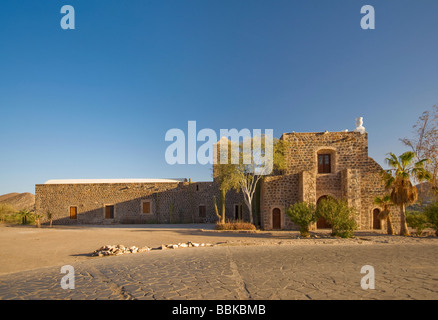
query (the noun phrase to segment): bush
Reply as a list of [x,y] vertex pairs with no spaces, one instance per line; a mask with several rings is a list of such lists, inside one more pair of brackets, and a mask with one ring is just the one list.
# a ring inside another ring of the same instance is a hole
[[300,228],[300,232],[301,236],[305,237],[309,237],[309,228],[310,224],[316,222],[318,218],[316,212],[316,208],[313,204],[305,202],[299,202],[292,205],[288,208],[286,212],[293,223],[297,224]]
[[420,237],[422,233],[424,229],[425,229],[429,226],[428,223],[428,219],[425,213],[417,212],[407,211],[406,214],[406,220],[409,227],[417,229],[416,230],[416,235]]
[[332,227],[332,235],[337,236],[344,238],[348,238],[354,236],[354,230],[358,228],[355,218],[356,213],[354,209],[348,206],[347,202],[334,199],[335,198],[328,197],[328,198],[321,200],[317,207],[316,211],[317,217],[323,217]]
[[424,213],[427,219],[427,221],[431,226],[433,228],[436,230],[436,236],[438,236],[438,202],[437,202],[427,206],[424,211]]
[[14,207],[10,205],[5,203],[1,203],[0,206],[0,220],[1,222],[12,223],[18,223],[19,218],[16,213],[17,213]]
[[222,223],[216,223],[215,229],[218,230],[256,230],[256,228],[254,224],[237,220],[237,221],[228,222]]

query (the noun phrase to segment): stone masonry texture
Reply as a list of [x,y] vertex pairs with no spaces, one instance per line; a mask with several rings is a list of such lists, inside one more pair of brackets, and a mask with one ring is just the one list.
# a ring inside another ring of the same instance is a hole
[[[360,230],[373,229],[373,209],[382,209],[374,204],[374,198],[386,194],[380,175],[382,168],[368,156],[368,135],[357,132],[316,132],[314,133],[284,133],[281,138],[287,143],[286,154],[287,168],[280,174],[264,177],[261,183],[258,204],[260,211],[255,214],[260,216],[260,226],[266,230],[273,229],[273,209],[278,208],[281,212],[281,229],[298,230],[297,226],[292,223],[286,213],[287,206],[299,201],[307,201],[315,204],[322,196],[330,196],[347,201],[357,212],[356,218]],[[36,213],[44,215],[51,211],[54,224],[122,224],[173,223],[203,223],[217,221],[212,198],[216,197],[219,208],[219,192],[218,185],[214,180],[210,182],[171,182],[68,184],[36,184]],[[235,205],[242,205],[244,221],[249,219],[249,213],[245,206],[241,192],[229,191],[226,197],[226,220],[235,219]],[[318,154],[331,154],[331,173],[318,173]],[[392,210],[391,214],[395,232],[399,230],[400,218],[397,210]],[[106,205],[114,205],[114,219],[105,218]],[[142,213],[142,204],[146,201],[150,202],[151,213]],[[70,219],[70,209],[73,206],[77,207],[77,219]],[[386,230],[386,221],[380,221],[381,229]],[[200,206],[205,206],[205,216],[201,213]],[[315,224],[311,229],[317,229]]]
[[[272,229],[272,212],[276,207],[282,211],[281,229],[299,229],[289,219],[285,212],[290,205],[299,201],[306,201],[316,204],[319,199],[324,196],[329,196],[347,201],[349,205],[355,208],[357,212],[356,219],[361,230],[373,229],[373,209],[383,210],[374,204],[374,197],[385,195],[385,189],[380,174],[382,169],[372,158],[368,157],[368,135],[357,132],[320,132],[316,133],[284,133],[281,138],[288,143],[286,153],[287,167],[282,175],[265,177],[262,184],[261,206],[262,228],[267,229]],[[318,154],[331,154],[331,173],[318,173]],[[396,233],[399,227],[399,213],[393,210],[391,214]],[[381,229],[386,230],[385,221],[381,221]],[[317,228],[315,223],[313,229]]]

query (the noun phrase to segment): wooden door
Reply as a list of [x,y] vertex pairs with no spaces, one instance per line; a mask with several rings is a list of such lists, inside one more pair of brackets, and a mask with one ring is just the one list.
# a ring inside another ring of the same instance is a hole
[[201,218],[205,218],[206,216],[206,206],[204,205],[200,205],[199,208],[199,217]]
[[105,218],[108,219],[113,219],[114,217],[114,206],[112,205],[107,205],[109,206],[105,206]]
[[317,229],[330,229],[331,227],[331,225],[322,217],[320,217],[317,222]]
[[381,229],[381,222],[379,218],[378,217],[378,216],[380,212],[380,210],[378,209],[374,209],[373,212],[373,229]]
[[70,208],[70,219],[77,219],[77,207],[73,206],[71,207]]
[[[325,218],[321,217],[317,220],[317,229],[331,229],[331,226]],[[317,200],[317,207],[321,201],[328,199],[328,196],[326,195],[322,196]]]
[[272,225],[273,229],[277,229],[275,230],[281,229],[281,212],[279,208],[274,208],[272,214]]

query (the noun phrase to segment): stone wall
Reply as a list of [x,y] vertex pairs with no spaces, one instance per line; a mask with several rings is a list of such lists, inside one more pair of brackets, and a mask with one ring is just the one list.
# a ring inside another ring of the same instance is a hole
[[[158,223],[194,223],[215,222],[217,218],[214,211],[213,196],[219,199],[218,189],[214,182],[182,182],[178,183],[107,183],[85,184],[42,184],[36,185],[36,212],[45,216],[48,211],[52,212],[54,224],[111,224]],[[241,195],[230,191],[227,195],[226,211],[228,220],[234,219],[234,204],[241,203],[242,199]],[[114,205],[114,219],[105,219],[104,205]],[[142,213],[142,204],[145,200],[151,202],[151,213]],[[70,219],[70,206],[77,206],[77,219]],[[199,205],[206,205],[206,217],[199,217]],[[248,214],[244,209],[246,219]]]
[[[320,197],[329,195],[347,201],[349,205],[355,208],[358,214],[357,221],[361,230],[373,229],[373,210],[379,207],[374,204],[374,198],[386,194],[380,175],[382,168],[372,159],[368,157],[368,135],[355,132],[321,132],[319,133],[289,133],[283,134],[282,139],[288,142],[286,154],[287,167],[283,175],[264,178],[262,186],[262,193],[261,220],[263,229],[272,229],[272,211],[276,206],[282,211],[282,229],[299,229],[290,220],[285,212],[288,206],[298,201],[307,201],[315,204]],[[331,157],[331,172],[322,174],[318,172],[317,158],[319,153],[329,153]],[[396,233],[399,227],[398,210],[392,210],[392,216]],[[386,222],[382,222],[382,229],[386,230]]]
[[281,223],[282,229],[297,229],[296,225],[292,223],[286,214],[286,208],[292,203],[299,201],[299,174],[270,176],[264,178],[261,184],[261,227],[266,230],[272,229],[272,211],[276,208],[280,209],[281,213]]
[[[362,231],[373,228],[373,209],[378,208],[374,203],[374,198],[386,194],[380,174],[382,168],[372,159],[368,157],[368,135],[356,132],[322,132],[318,133],[286,133],[280,138],[288,142],[286,153],[287,167],[283,174],[264,177],[260,187],[260,224],[263,229],[273,229],[272,211],[277,207],[281,213],[281,229],[299,229],[290,220],[286,213],[286,208],[295,202],[306,201],[316,204],[320,197],[329,195],[339,199],[343,199],[358,212],[357,221]],[[219,208],[219,190],[216,182],[206,182],[105,183],[87,184],[46,184],[36,185],[36,213],[45,215],[49,211],[53,214],[55,224],[158,223],[192,223],[213,222],[217,220],[213,204],[214,195]],[[242,205],[244,220],[249,220],[249,212],[244,203],[242,194],[231,191],[226,195],[226,220],[235,220],[235,205]],[[331,157],[331,172],[322,174],[317,171],[318,153],[329,153]],[[104,211],[105,205],[115,205],[114,219],[106,219]],[[391,211],[395,232],[399,231],[400,219],[397,209]],[[141,212],[143,201],[150,201],[152,212],[147,214]],[[76,206],[78,210],[78,219],[70,219],[70,206]],[[205,217],[200,217],[199,205],[206,205]],[[386,231],[386,222],[382,222],[382,228]]]

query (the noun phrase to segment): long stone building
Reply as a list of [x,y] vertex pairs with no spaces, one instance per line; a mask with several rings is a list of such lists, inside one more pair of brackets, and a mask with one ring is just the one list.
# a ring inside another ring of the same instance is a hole
[[[279,138],[288,142],[286,152],[287,168],[281,174],[263,177],[254,204],[254,213],[261,228],[266,230],[279,229],[297,229],[285,213],[287,206],[299,201],[306,201],[317,204],[320,199],[329,196],[345,200],[358,211],[357,220],[360,230],[381,229],[386,230],[386,222],[378,219],[378,214],[382,209],[374,204],[374,198],[385,193],[380,173],[383,168],[368,156],[368,134],[361,129],[356,131],[300,133],[285,133]],[[213,222],[217,220],[214,209],[214,197],[219,198],[218,184],[214,181],[208,182],[194,182],[183,179],[130,179],[126,180],[50,180],[43,184],[36,184],[36,213],[44,215],[50,211],[55,224],[103,224],[198,223]],[[228,220],[240,219],[247,220],[249,216],[241,193],[230,191],[226,198],[226,215]],[[399,227],[399,215],[393,211],[392,216],[395,232]],[[328,227],[325,221],[320,220],[311,227],[314,229]]]

